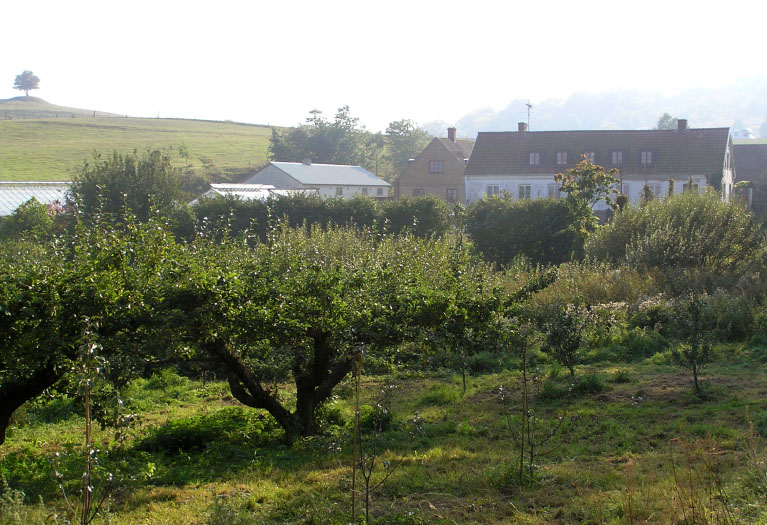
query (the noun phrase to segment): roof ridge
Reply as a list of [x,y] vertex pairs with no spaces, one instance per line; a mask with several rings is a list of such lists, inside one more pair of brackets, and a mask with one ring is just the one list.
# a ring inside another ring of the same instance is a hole
[[[674,129],[666,129],[662,130],[652,129],[596,129],[574,130],[555,130],[525,131],[524,134],[536,134],[559,133],[583,133],[587,132],[594,133],[616,133],[639,132],[672,132],[676,133],[680,132],[697,131],[719,131],[732,129],[729,127],[716,127],[712,128],[687,128],[682,130]],[[478,134],[505,134],[520,135],[521,133],[516,130],[509,130],[507,131],[479,131]]]

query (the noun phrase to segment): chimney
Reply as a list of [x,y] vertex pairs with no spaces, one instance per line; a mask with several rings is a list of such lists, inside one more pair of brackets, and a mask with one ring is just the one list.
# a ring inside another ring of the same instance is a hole
[[524,122],[519,122],[518,125],[518,132],[521,133],[525,133],[527,130],[527,124]]
[[311,158],[309,157],[307,157],[301,162],[305,165],[311,165]]
[[454,127],[449,127],[448,129],[447,127],[448,136],[448,140],[455,143],[456,141],[456,128]]
[[687,128],[687,119],[678,119],[677,121],[678,125],[678,129],[679,131],[686,130]]

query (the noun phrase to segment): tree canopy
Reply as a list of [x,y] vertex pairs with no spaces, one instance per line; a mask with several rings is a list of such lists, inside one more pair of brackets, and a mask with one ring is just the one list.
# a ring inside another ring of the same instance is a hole
[[40,80],[31,70],[26,70],[15,77],[13,88],[19,90],[24,91],[27,97],[29,92],[31,90],[39,89],[39,84]]
[[375,167],[375,158],[381,146],[375,141],[375,137],[359,124],[359,119],[351,115],[349,105],[339,108],[332,121],[328,121],[319,110],[312,110],[303,125],[283,131],[273,127],[269,149],[274,161],[300,162],[308,158],[317,163],[359,165],[370,169]]

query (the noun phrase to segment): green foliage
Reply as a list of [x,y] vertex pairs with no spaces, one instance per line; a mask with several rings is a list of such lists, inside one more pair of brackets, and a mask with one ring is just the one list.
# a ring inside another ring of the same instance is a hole
[[675,327],[677,335],[683,339],[684,343],[672,349],[672,357],[677,365],[690,369],[693,373],[695,393],[700,394],[701,388],[698,379],[699,372],[708,364],[711,356],[711,327],[706,323],[704,312],[706,305],[706,299],[692,293],[688,297],[678,300],[675,305]]
[[570,208],[564,200],[537,199],[533,200],[516,200],[507,196],[500,198],[483,199],[475,202],[468,209],[466,227],[476,249],[488,261],[500,266],[505,266],[511,263],[515,257],[524,257],[534,264],[561,264],[571,258],[575,234],[570,227],[574,219]]
[[425,405],[433,405],[438,406],[454,404],[460,397],[460,391],[451,385],[439,384],[434,384],[429,388],[427,392],[422,395],[418,404]]
[[567,196],[566,200],[573,202],[585,202],[591,208],[602,200],[609,206],[613,205],[613,195],[617,194],[617,190],[613,186],[619,180],[615,178],[618,173],[617,169],[613,169],[608,172],[602,167],[594,164],[584,158],[573,168],[555,175],[555,180],[560,186],[561,191],[566,192]]
[[393,415],[389,409],[378,402],[375,406],[367,405],[360,405],[359,410],[360,414],[359,419],[359,424],[361,430],[368,431],[375,431],[382,432],[390,430],[394,421]]
[[54,227],[54,223],[57,212],[55,207],[46,205],[38,202],[34,197],[22,204],[10,215],[0,219],[0,238],[15,238],[24,237],[34,239],[46,239],[53,233]]
[[673,130],[677,129],[678,125],[678,119],[669,114],[670,113],[665,112],[659,119],[654,129],[659,130]]
[[273,160],[279,161],[300,162],[307,158],[316,163],[331,164],[358,165],[370,169],[375,169],[375,159],[380,153],[382,144],[359,123],[359,119],[351,116],[349,105],[339,108],[332,122],[327,120],[319,110],[312,110],[303,125],[283,131],[273,127],[269,150]]
[[25,70],[20,74],[15,77],[13,88],[17,90],[25,91],[25,96],[28,96],[28,92],[31,90],[39,89],[39,85],[40,79],[33,72],[29,70]]
[[94,154],[93,164],[86,162],[80,173],[74,176],[71,191],[72,200],[76,203],[79,211],[89,218],[103,213],[116,218],[123,218],[131,213],[141,221],[146,221],[153,210],[162,215],[169,216],[182,200],[178,170],[172,166],[170,155],[158,150],[145,152],[140,158],[136,151],[130,154],[124,155],[114,151],[112,155],[102,160],[100,155]]
[[386,129],[385,134],[387,145],[387,158],[393,169],[396,174],[401,174],[407,166],[410,159],[414,159],[428,144],[431,139],[429,133],[419,128],[413,121],[406,119],[390,122]]
[[595,374],[589,374],[576,380],[573,385],[572,391],[577,394],[595,394],[603,392],[606,387],[601,377]]
[[278,223],[293,228],[305,227],[310,229],[316,226],[325,229],[334,226],[341,226],[382,231],[399,234],[409,233],[419,237],[443,236],[449,229],[449,209],[446,203],[432,196],[400,201],[378,202],[369,197],[359,196],[352,199],[323,199],[315,195],[292,195],[273,198],[266,201],[240,199],[236,197],[219,197],[201,199],[192,209],[199,230],[202,234],[219,239],[223,236],[235,237],[246,233],[254,239],[266,241],[269,233]]
[[586,244],[586,255],[601,261],[616,263],[626,262],[635,268],[686,268],[703,267],[719,273],[731,272],[750,263],[761,242],[758,230],[750,213],[740,206],[725,203],[713,195],[698,195],[690,192],[663,200],[654,200],[643,207],[629,209],[615,215],[612,221],[593,234]]
[[403,198],[398,200],[386,201],[382,203],[382,217],[384,221],[384,227],[387,232],[396,233],[409,232],[418,237],[424,238],[433,236],[440,237],[446,233],[450,225],[450,209],[447,203],[433,195],[414,198]]
[[153,428],[136,446],[137,450],[162,453],[172,455],[182,452],[200,451],[224,441],[230,444],[249,444],[269,438],[275,428],[274,421],[263,414],[241,408],[228,408],[207,416],[197,416],[171,421],[160,427]]
[[582,342],[584,329],[589,321],[589,313],[587,309],[579,305],[569,304],[571,305],[552,305],[545,312],[541,324],[541,329],[545,335],[545,339],[540,349],[570,371],[571,378],[575,376],[575,367],[580,361],[579,351]]
[[614,168],[607,173],[604,168],[584,159],[575,166],[564,173],[555,174],[555,182],[560,184],[560,190],[568,193],[565,200],[570,212],[570,229],[574,235],[573,256],[577,259],[582,258],[585,240],[597,227],[597,219],[593,212],[595,205],[600,202],[604,202],[609,208],[615,208],[614,195],[618,193],[614,186],[617,181],[618,170]]

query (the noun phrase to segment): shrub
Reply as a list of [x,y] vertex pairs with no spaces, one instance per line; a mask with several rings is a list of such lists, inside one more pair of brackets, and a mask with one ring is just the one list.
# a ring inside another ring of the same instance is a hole
[[659,333],[652,330],[635,328],[627,333],[625,339],[622,344],[626,351],[624,358],[631,360],[648,358],[667,349],[669,344],[667,340]]
[[714,272],[729,272],[753,260],[753,255],[760,244],[759,232],[751,214],[741,206],[723,202],[715,195],[700,195],[689,192],[663,200],[654,200],[643,207],[627,209],[617,214],[610,223],[600,228],[588,240],[585,248],[587,256],[603,261],[614,263],[628,262],[633,268],[684,268],[705,267]]
[[573,391],[577,394],[594,394],[603,392],[606,388],[602,378],[594,374],[591,374],[577,379],[573,386]]
[[472,375],[487,373],[492,373],[500,371],[506,368],[508,363],[503,360],[508,355],[495,352],[483,351],[476,354],[469,355],[466,360],[466,364],[468,369]]
[[367,431],[387,431],[392,427],[393,417],[392,412],[379,404],[374,407],[370,405],[360,405],[359,410],[360,414],[359,419],[359,428]]
[[482,199],[472,204],[468,211],[466,224],[467,230],[478,252],[489,262],[502,266],[509,265],[517,256],[523,256],[535,264],[560,264],[571,259],[574,235],[569,226],[572,221],[570,210],[563,201],[550,199],[516,200],[510,197]]
[[450,225],[450,209],[446,202],[433,195],[423,197],[405,198],[394,201],[386,201],[381,204],[381,219],[386,222],[389,232],[398,234],[407,231],[418,237],[425,238],[434,236],[441,237],[446,233]]

